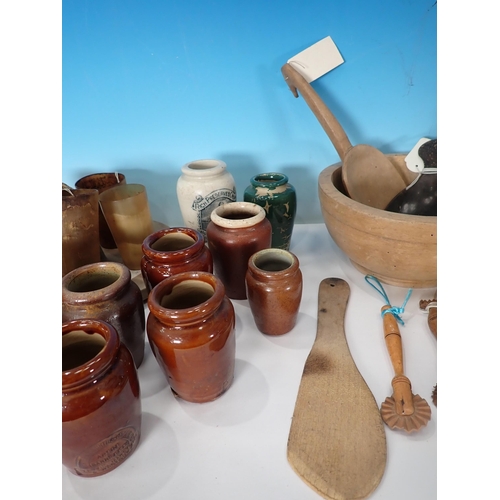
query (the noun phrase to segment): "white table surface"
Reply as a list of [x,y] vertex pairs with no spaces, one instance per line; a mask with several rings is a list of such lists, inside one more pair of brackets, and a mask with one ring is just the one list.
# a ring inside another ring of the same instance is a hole
[[[234,382],[228,391],[216,401],[203,404],[188,403],[174,397],[147,343],[144,361],[139,370],[143,416],[141,441],[135,452],[114,471],[98,478],[79,478],[62,467],[62,499],[178,500],[217,499],[246,500],[317,500],[322,498],[304,483],[287,462],[286,447],[290,425],[303,368],[316,334],[318,285],[325,277],[338,277],[347,281],[352,288],[345,319],[346,337],[354,360],[379,405],[392,393],[391,383],[393,372],[383,337],[380,309],[384,302],[382,297],[364,281],[364,276],[355,269],[329,236],[324,224],[295,225],[290,250],[299,258],[304,284],[302,301],[296,327],[280,338],[266,336],[257,331],[247,300],[233,300],[236,314],[236,361]],[[387,464],[381,483],[370,497],[374,500],[413,500],[431,500],[437,497],[437,409],[431,401],[431,393],[437,379],[437,342],[428,328],[426,315],[419,310],[419,299],[431,299],[436,289],[414,289],[403,316],[405,326],[400,327],[403,340],[405,372],[411,381],[413,392],[428,400],[432,413],[431,421],[417,433],[408,434],[385,427],[387,442]],[[383,285],[393,306],[402,306],[407,289]]]

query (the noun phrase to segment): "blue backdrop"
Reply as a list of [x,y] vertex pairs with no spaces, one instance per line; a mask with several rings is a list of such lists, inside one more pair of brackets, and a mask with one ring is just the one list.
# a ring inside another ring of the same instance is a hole
[[225,161],[236,182],[239,201],[252,175],[274,170],[285,173],[297,190],[298,206],[297,223],[322,222],[317,195],[317,178],[320,171],[340,158],[303,98],[294,99],[280,72],[281,66],[292,56],[328,35],[332,37],[346,62],[311,84],[337,117],[353,144],[368,143],[386,152],[408,152],[421,137],[437,137],[436,42],[437,4],[432,0],[255,0],[251,2],[182,0],[62,0],[63,69],[63,154],[62,181],[72,185],[82,176],[96,172],[123,171],[128,181],[145,184],[154,218],[169,225],[183,225],[174,188],[183,163],[202,158],[215,158]]

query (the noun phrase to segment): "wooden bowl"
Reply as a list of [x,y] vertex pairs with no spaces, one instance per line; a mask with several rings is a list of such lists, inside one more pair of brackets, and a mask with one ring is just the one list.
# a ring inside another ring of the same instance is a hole
[[[376,277],[382,282],[392,285],[410,288],[432,288],[437,286],[437,217],[400,214],[389,212],[364,205],[349,198],[342,181],[341,170],[341,163],[327,167],[320,173],[318,183],[320,203],[323,217],[330,235],[339,248],[347,255],[356,269],[365,275],[370,274]],[[402,173],[407,171],[404,161],[406,154],[387,155]],[[410,173],[407,183],[412,182]]]

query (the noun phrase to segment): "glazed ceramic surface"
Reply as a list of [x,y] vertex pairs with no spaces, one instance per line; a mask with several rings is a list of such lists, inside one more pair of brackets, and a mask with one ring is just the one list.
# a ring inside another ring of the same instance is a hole
[[266,218],[271,222],[272,228],[272,247],[289,250],[297,208],[296,192],[294,187],[288,181],[288,177],[281,173],[263,173],[251,178],[250,184],[246,189],[244,193],[244,201],[255,203],[263,207],[266,212]]
[[212,159],[204,159],[190,162],[182,166],[182,174],[178,179],[176,188],[179,205],[185,226],[198,230],[205,238],[207,226],[210,221],[210,214],[216,207],[222,204],[236,201],[236,188],[233,176],[229,172],[226,165],[223,161]]
[[111,262],[102,262],[80,267],[67,274],[62,281],[62,320],[67,321],[75,319],[98,319],[109,323],[116,329],[121,340],[131,352],[137,367],[143,362],[145,343],[145,321],[144,306],[141,292],[137,284],[131,280],[130,270],[123,264]]
[[235,317],[233,305],[226,295],[223,284],[213,274],[204,272],[185,272],[165,278],[153,289],[148,298],[148,305],[150,312],[147,322],[147,332],[150,345],[158,363],[169,383],[174,394],[187,401],[198,403],[208,402],[217,398],[229,388],[233,381],[235,360]]
[[147,237],[143,243],[143,256],[141,262],[141,272],[148,292],[166,277],[186,271],[203,271],[213,273],[213,260],[210,251],[206,245],[203,235],[195,229],[179,227],[160,230]]
[[62,463],[75,475],[86,477],[100,476],[113,470],[123,463],[135,450],[140,440],[142,415],[141,410],[140,390],[136,367],[129,351],[120,341],[116,330],[110,325],[102,321],[90,319],[64,322],[62,328]]
[[247,298],[257,327],[261,332],[270,335],[281,335],[289,332],[295,326],[302,296],[303,281],[298,259],[293,253],[280,249],[272,248],[259,251],[250,257],[246,277]]
[[246,299],[245,277],[250,256],[260,250],[271,247],[272,237],[272,225],[266,217],[263,208],[253,203],[245,202],[234,202],[217,207],[211,214],[211,221],[207,228],[207,242],[214,261],[214,271],[224,284],[227,296],[233,299]]

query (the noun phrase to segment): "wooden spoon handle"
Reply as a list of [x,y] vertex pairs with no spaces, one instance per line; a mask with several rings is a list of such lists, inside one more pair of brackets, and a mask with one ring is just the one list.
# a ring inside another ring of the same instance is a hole
[[[392,381],[393,393],[393,397],[395,401],[397,413],[401,415],[410,415],[414,413],[413,398],[411,390],[411,381],[404,375],[403,362],[402,340],[396,319],[392,313],[383,314],[384,337],[395,375]],[[384,311],[391,308],[388,306],[383,306],[381,310]]]
[[345,156],[352,146],[345,132],[338,121],[304,77],[299,73],[288,63],[282,66],[281,71],[290,89],[296,98],[298,95],[298,90],[318,120],[333,144],[342,161],[344,161]]

